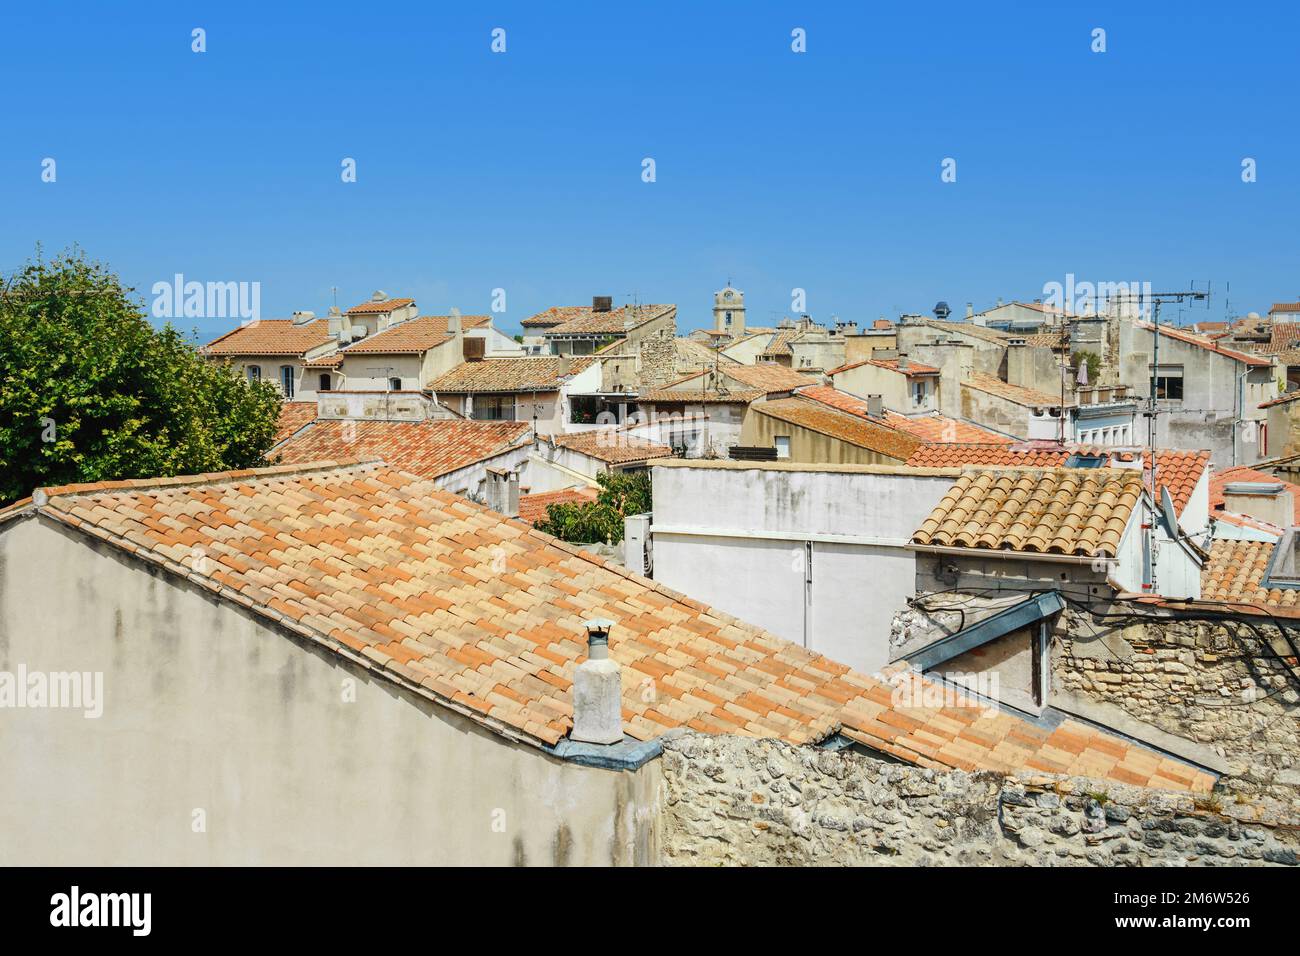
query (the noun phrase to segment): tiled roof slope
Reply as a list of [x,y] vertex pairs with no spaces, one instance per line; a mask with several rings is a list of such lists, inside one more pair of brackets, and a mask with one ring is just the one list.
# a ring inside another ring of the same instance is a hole
[[1272,484],[1281,484],[1293,496],[1293,524],[1300,527],[1300,485],[1284,481],[1276,476],[1244,466],[1238,466],[1218,471],[1214,471],[1211,475],[1209,490],[1209,506],[1212,513],[1217,512],[1225,507],[1224,489],[1227,484],[1240,482]]
[[598,460],[613,464],[643,461],[655,458],[671,457],[673,453],[670,446],[654,443],[631,437],[616,429],[597,429],[584,432],[557,436],[553,440],[556,445],[580,452]]
[[666,403],[679,402],[691,404],[705,404],[748,403],[765,395],[761,390],[738,388],[723,392],[716,389],[707,389],[656,388],[643,391],[637,396],[640,403]]
[[297,402],[287,401],[282,404],[274,440],[275,445],[283,441],[292,435],[304,426],[316,419],[318,406],[316,402]]
[[328,320],[318,320],[298,325],[289,319],[261,319],[236,328],[201,347],[200,351],[208,356],[269,355],[302,356],[306,352],[332,341]]
[[[1105,455],[1112,466],[1120,467],[1117,460],[1136,461],[1137,450],[1128,451],[1100,446],[1042,447],[984,443],[970,444],[957,443],[927,444],[918,447],[905,464],[915,467],[957,467],[971,465],[1029,467],[1060,467],[1074,454]],[[1189,502],[1201,477],[1209,465],[1210,453],[1203,451],[1160,450],[1156,453],[1159,486],[1168,488],[1177,511],[1181,514]],[[1151,462],[1148,454],[1144,454],[1144,478]]]
[[268,458],[288,464],[298,464],[324,460],[354,458],[380,458],[395,467],[424,478],[435,478],[523,444],[530,438],[531,428],[528,422],[436,419],[413,422],[387,421],[319,420],[268,453]]
[[[620,334],[665,316],[676,312],[676,305],[648,305],[636,306],[629,305],[597,313],[590,307],[566,307],[549,311],[530,318],[522,323],[526,327],[543,326],[545,335],[588,334]],[[550,314],[562,314],[566,317],[560,323],[550,327],[544,327],[546,321],[543,317]]]
[[827,374],[834,375],[864,366],[871,366],[909,376],[921,376],[938,375],[941,369],[921,363],[909,361],[906,368],[899,368],[899,359],[869,359],[843,365],[830,370]]
[[[926,442],[992,443],[998,445],[1011,445],[1015,440],[972,424],[935,413],[917,417],[908,417],[886,409],[884,413],[883,423],[916,436]],[[871,416],[868,403],[857,396],[830,386],[815,385],[801,388],[795,394],[873,421],[882,421]]]
[[1213,777],[1127,741],[1068,721],[1049,731],[1009,713],[975,706],[911,706],[895,701],[892,687],[475,504],[435,488],[432,482],[372,462],[286,467],[167,479],[102,483],[41,490],[39,512],[117,546],[368,669],[404,688],[526,744],[554,745],[572,729],[572,677],[586,650],[584,621],[597,616],[613,620],[608,652],[623,667],[624,732],[645,741],[673,728],[779,738],[798,744],[821,740],[837,729],[875,748],[928,767],[1013,771],[1027,767],[1179,789],[1210,790]]
[[368,314],[390,312],[398,308],[413,304],[414,300],[410,298],[397,298],[380,301],[368,301],[348,309],[346,314]]
[[980,339],[991,344],[1004,345],[1016,336],[997,329],[968,322],[943,321],[936,319],[925,319],[918,323],[941,332],[963,334]]
[[719,369],[723,375],[752,388],[759,389],[768,394],[781,391],[790,391],[803,386],[818,383],[816,379],[800,374],[782,366],[771,363],[763,363],[754,365],[728,365]]
[[911,538],[914,544],[1084,556],[1116,556],[1123,533],[1143,491],[1140,473],[1131,469],[970,470],[961,476]]
[[[1222,355],[1249,366],[1267,366],[1272,364],[1271,359],[1229,348],[1185,330],[1160,325],[1160,333],[1172,339]],[[1150,332],[1154,327],[1149,323],[1139,321],[1134,323],[1136,327]]]
[[[552,391],[560,389],[561,357],[537,357],[488,359],[460,364],[430,384],[431,390],[453,393],[480,392]],[[568,375],[578,374],[598,360],[591,357],[575,357],[570,360]]]
[[751,413],[758,413],[787,422],[903,462],[914,452],[921,442],[916,436],[868,419],[842,412],[808,400],[796,397],[761,402],[750,406]]
[[[962,382],[962,386],[971,388],[1000,397],[1013,403],[1028,407],[1052,407],[1061,405],[1061,398],[1036,389],[1010,384],[988,373],[975,371],[969,374]],[[1067,398],[1065,405],[1074,404]]]
[[547,510],[550,505],[555,504],[584,503],[596,500],[597,494],[596,489],[584,487],[526,495],[522,495],[519,500],[519,519],[529,524],[534,524],[547,516]]
[[1271,610],[1292,611],[1300,610],[1300,590],[1285,588],[1267,588],[1264,583],[1269,565],[1276,543],[1272,541],[1257,541],[1216,539],[1211,544],[1210,557],[1203,567],[1201,577],[1202,600],[1255,605]]
[[[343,353],[400,354],[415,354],[422,353],[453,338],[448,331],[449,316],[421,316],[392,326],[379,333],[356,341],[345,347]],[[487,325],[492,319],[486,315],[461,316],[462,329],[469,329]]]

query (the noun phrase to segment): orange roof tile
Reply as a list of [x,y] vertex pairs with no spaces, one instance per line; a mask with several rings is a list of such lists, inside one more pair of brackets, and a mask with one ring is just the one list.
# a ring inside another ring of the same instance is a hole
[[[464,363],[452,369],[430,385],[431,390],[452,393],[555,391],[561,387],[561,357],[498,358]],[[588,357],[573,357],[569,363],[568,375],[574,375],[584,370],[599,359]]]
[[[984,443],[929,443],[919,446],[905,464],[915,467],[957,467],[971,465],[1029,467],[1061,467],[1073,454],[1104,455],[1111,467],[1123,467],[1122,456],[1129,456],[1128,460],[1136,461],[1137,450],[1125,450],[1099,446],[1073,445],[1062,448],[1050,442],[1040,446],[1031,443],[1015,445]],[[1209,465],[1211,453],[1204,451],[1159,450],[1156,457],[1159,486],[1168,488],[1177,511],[1181,514],[1189,502],[1197,484]],[[1144,480],[1150,463],[1149,455],[1144,455]]]
[[1215,539],[1211,545],[1209,559],[1202,568],[1201,581],[1202,600],[1254,605],[1269,610],[1300,611],[1300,589],[1267,588],[1264,583],[1276,542]]
[[303,356],[307,352],[333,341],[327,320],[316,320],[299,325],[288,319],[262,319],[245,324],[200,347],[200,352],[208,356],[269,355]]
[[914,544],[1085,556],[1117,556],[1120,540],[1143,491],[1141,475],[1133,469],[1057,469],[971,470],[964,472],[911,538]]
[[672,447],[629,436],[622,429],[608,428],[558,436],[551,438],[555,445],[573,450],[610,464],[623,464],[673,456]]
[[268,453],[268,458],[291,464],[333,459],[358,458],[380,458],[397,468],[425,478],[435,478],[526,443],[531,437],[531,428],[528,422],[439,419],[410,422],[406,421],[336,420],[319,419]]
[[[521,324],[527,328],[541,327],[544,335],[609,334],[621,335],[630,330],[665,316],[676,314],[676,305],[628,305],[599,312],[590,307],[557,307],[524,320]],[[559,318],[560,322],[552,323],[552,318]]]
[[[988,373],[976,371],[971,373],[961,383],[964,388],[973,388],[1026,407],[1054,407],[1062,404],[1060,395],[1054,396],[1036,389],[1010,384]],[[1066,406],[1075,404],[1067,398]]]
[[638,395],[638,402],[659,404],[679,402],[690,404],[717,404],[734,403],[747,404],[764,395],[761,390],[740,388],[727,391],[720,391],[716,389],[707,389],[656,388],[643,391]]
[[[1271,359],[1225,347],[1211,340],[1182,329],[1161,325],[1160,333],[1168,337],[1224,356],[1249,366],[1268,366],[1272,364]],[[1134,323],[1135,327],[1150,331],[1154,329],[1150,323],[1139,321]]]
[[[27,507],[187,580],[400,686],[517,741],[541,746],[557,744],[571,730],[573,670],[586,654],[584,620],[599,616],[613,621],[608,654],[624,668],[625,732],[644,741],[680,726],[809,744],[838,730],[876,749],[925,766],[1015,771],[1051,756],[1063,771],[1203,791],[1213,786],[1213,776],[1193,768],[1166,782],[1151,750],[1069,720],[1054,730],[1041,728],[1008,711],[912,702],[881,681],[779,638],[474,503],[437,489],[432,482],[375,462],[289,466],[167,479],[110,482],[45,489]],[[655,695],[648,701],[640,675],[652,678]]]
[[1225,486],[1231,483],[1243,482],[1281,485],[1293,495],[1293,524],[1300,527],[1300,485],[1284,481],[1276,476],[1244,466],[1238,466],[1212,472],[1209,487],[1209,505],[1212,514],[1223,511],[1226,503],[1224,493]]
[[282,403],[274,440],[276,444],[285,440],[307,424],[316,419],[318,406],[316,402],[297,402],[287,401]]
[[379,301],[368,301],[348,309],[346,314],[369,314],[390,312],[398,308],[414,304],[414,300],[410,298],[397,298]]
[[756,403],[750,406],[750,412],[765,415],[851,444],[903,462],[912,454],[921,443],[920,439],[913,435],[872,419],[846,413],[806,399],[794,397]]
[[921,363],[909,361],[906,368],[899,368],[898,359],[894,359],[869,359],[843,365],[828,371],[827,374],[833,376],[849,370],[868,365],[905,375],[909,377],[937,375],[941,372],[938,368]]
[[894,428],[905,431],[927,442],[950,442],[1012,444],[1015,440],[972,424],[935,413],[922,416],[910,417],[885,409],[883,420],[870,415],[868,403],[857,396],[833,387],[817,385],[798,389],[796,394],[873,421],[880,421]]
[[519,501],[519,519],[533,525],[546,517],[549,504],[583,503],[595,500],[597,496],[596,489],[585,487],[520,496]]
[[[391,326],[383,331],[351,343],[343,348],[344,355],[355,353],[376,354],[401,354],[422,353],[451,339],[448,329],[449,316],[421,316]],[[489,324],[492,317],[485,315],[461,316],[463,330],[475,328]]]

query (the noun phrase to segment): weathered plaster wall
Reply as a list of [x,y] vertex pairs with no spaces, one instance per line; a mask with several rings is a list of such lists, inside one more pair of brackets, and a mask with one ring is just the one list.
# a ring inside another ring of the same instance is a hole
[[836,753],[769,740],[689,734],[667,741],[662,759],[664,798],[661,843],[664,862],[671,865],[1036,865],[1040,866],[1211,865],[1296,865],[1296,832],[1238,822],[1213,797],[1198,801],[1184,795],[1080,778],[1030,774],[1007,777],[992,773],[936,772],[846,752]]
[[[258,865],[591,864],[653,862],[657,769],[623,773],[580,767],[501,737],[322,649],[299,641],[174,577],[41,518],[0,525],[0,670],[102,671],[105,709],[98,720],[70,710],[0,708],[0,818],[0,865]],[[206,832],[193,831],[194,810],[205,811]]]

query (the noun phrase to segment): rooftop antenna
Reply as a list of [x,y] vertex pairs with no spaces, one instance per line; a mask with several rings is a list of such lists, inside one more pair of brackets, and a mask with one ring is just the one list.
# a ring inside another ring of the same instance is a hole
[[331,288],[333,299],[333,305],[336,310],[338,303],[337,294],[337,286],[331,286]]
[[[1184,291],[1151,293],[1140,291],[1135,299],[1139,304],[1138,315],[1144,315],[1149,301],[1151,309],[1152,352],[1151,373],[1147,403],[1147,442],[1146,455],[1149,462],[1148,479],[1147,515],[1144,523],[1143,592],[1156,594],[1155,556],[1155,529],[1159,521],[1158,469],[1156,451],[1157,418],[1159,411],[1157,388],[1159,370],[1160,308],[1163,303],[1181,303],[1187,301],[1209,300],[1209,292],[1192,289]],[[1117,297],[1122,301],[1131,303],[1135,298],[1130,295]]]

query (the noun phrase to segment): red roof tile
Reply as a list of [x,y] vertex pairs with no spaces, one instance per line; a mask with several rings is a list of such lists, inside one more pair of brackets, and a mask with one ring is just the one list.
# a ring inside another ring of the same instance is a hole
[[531,439],[531,428],[528,422],[439,419],[414,422],[335,420],[320,419],[270,452],[267,457],[290,464],[351,458],[379,458],[400,469],[425,478],[435,478],[525,443]]
[[333,341],[327,320],[317,320],[298,325],[288,319],[263,319],[244,324],[199,348],[202,353],[209,356],[248,356],[271,355],[302,356],[307,352]]
[[521,496],[519,500],[519,519],[530,524],[535,524],[547,516],[547,509],[551,504],[582,503],[596,500],[597,494],[596,489],[584,487]]

